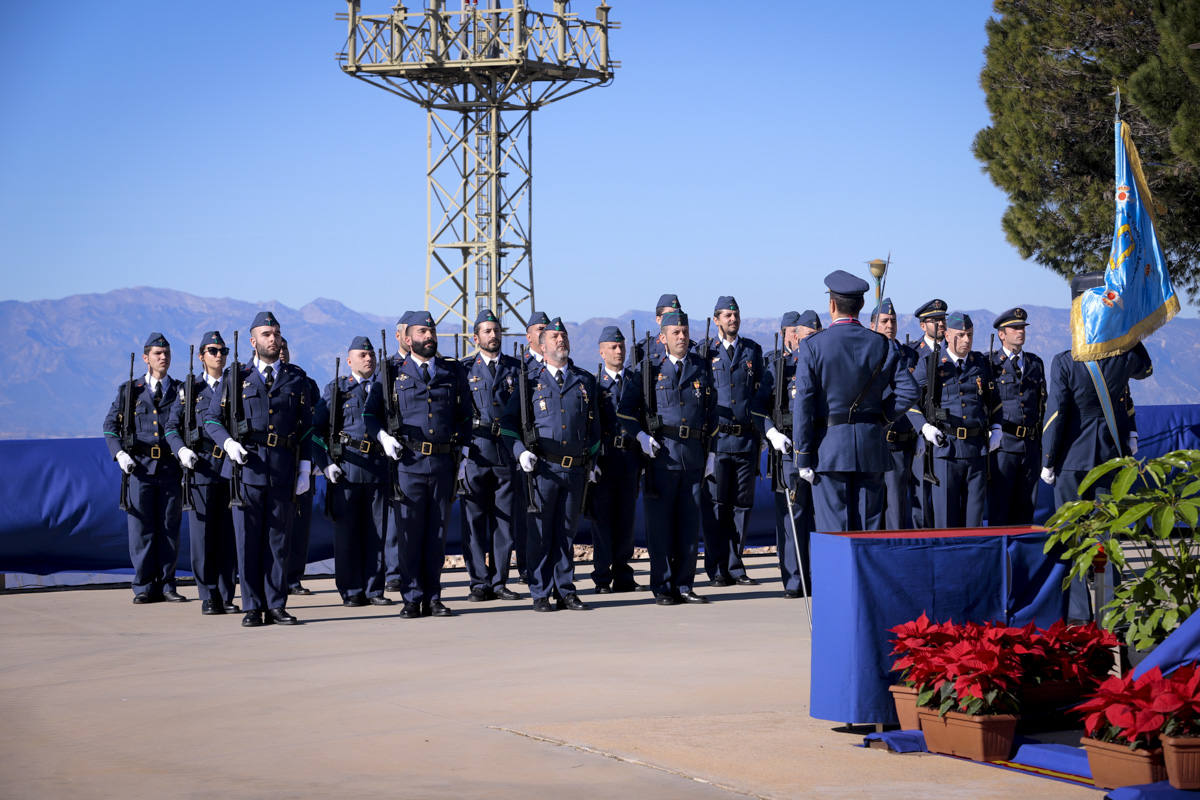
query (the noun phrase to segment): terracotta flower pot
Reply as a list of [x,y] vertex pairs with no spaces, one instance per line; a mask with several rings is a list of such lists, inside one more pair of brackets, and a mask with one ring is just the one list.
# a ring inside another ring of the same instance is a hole
[[918,730],[920,726],[917,704],[918,688],[902,685],[892,685],[888,688],[893,697],[900,726],[902,730]]
[[1119,742],[1107,742],[1085,737],[1080,742],[1086,751],[1094,784],[1098,788],[1117,788],[1123,786],[1153,783],[1167,779],[1162,750],[1130,750],[1126,744]]
[[941,717],[935,709],[919,708],[921,728],[925,736],[926,747],[932,752],[959,756],[978,761],[995,761],[1008,759],[1011,754],[1018,718],[1014,715],[971,715],[954,712],[948,712]]
[[1200,790],[1200,737],[1162,737],[1162,749],[1167,777],[1172,787],[1182,790]]

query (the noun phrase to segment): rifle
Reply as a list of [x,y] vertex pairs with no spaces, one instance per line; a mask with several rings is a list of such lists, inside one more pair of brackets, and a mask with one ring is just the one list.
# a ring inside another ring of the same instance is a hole
[[[378,368],[379,380],[384,396],[384,419],[382,425],[383,429],[390,435],[398,439],[401,427],[400,416],[398,409],[398,403],[391,374],[391,365],[386,349],[386,330],[381,328],[381,338],[380,355]],[[405,496],[396,479],[391,477],[392,471],[389,465],[389,482],[391,486],[389,496],[392,501],[404,501]]]
[[[121,420],[121,434],[120,439],[121,449],[132,457],[136,442],[136,436],[134,428],[134,384],[135,354],[131,352],[130,359],[129,380],[125,387]],[[120,510],[128,511],[130,506],[129,499],[129,475],[122,469],[119,503]]]
[[[194,386],[194,345],[189,345],[189,369],[188,376],[184,389],[183,427],[182,438],[185,446],[194,451],[199,439],[199,435],[196,429]],[[195,510],[189,496],[193,478],[192,470],[184,466],[182,470],[181,486],[182,492],[182,511],[188,511]]]
[[[584,518],[592,521],[596,521],[596,516],[594,500],[594,493],[591,489],[591,481],[585,480],[583,492],[582,515]],[[596,374],[596,386],[597,402],[599,402],[600,388],[600,382],[604,372],[604,361],[599,362]]]
[[[937,336],[935,326],[934,344],[926,358],[926,387],[922,410],[926,421],[940,428],[948,418],[947,412],[940,407],[940,386],[938,366],[938,353],[940,340]],[[935,487],[940,484],[934,472],[934,444],[925,442],[922,479]]]
[[710,356],[710,339],[711,317],[706,320],[706,325],[703,349],[701,353],[702,358],[706,365],[709,364]]
[[637,362],[636,345],[637,345],[636,328],[635,320],[631,319],[630,322],[630,337],[629,341],[630,345],[630,349],[628,355],[628,363],[631,365]]
[[[529,391],[527,366],[525,362],[526,356],[526,349],[522,346],[518,377],[518,387],[520,410],[521,437],[524,447],[536,455],[537,432],[532,417],[532,411]],[[535,486],[532,473],[521,470],[524,476],[527,504],[526,513],[539,513],[535,498]]]
[[[647,331],[643,353],[641,371],[644,421],[643,426],[649,436],[656,437],[662,425],[661,417],[657,412],[656,392],[651,373],[650,335]],[[653,479],[653,467],[652,463],[647,463],[644,469],[644,493],[647,498],[657,498],[659,494]]]
[[[778,333],[776,339],[775,378],[772,411],[772,424],[777,430],[790,436],[793,420],[792,414],[784,410],[786,394],[785,360],[783,349],[778,346]],[[783,454],[771,446],[770,451],[769,465],[773,491],[786,493],[790,491],[783,468]]]
[[[241,364],[239,360],[239,333],[235,329],[234,337],[233,361],[224,385],[226,411],[229,416],[229,426],[227,430],[235,441],[246,432],[248,424],[245,420],[242,406],[241,375]],[[243,507],[241,472],[243,467],[231,458],[230,500],[229,505],[231,509]]]

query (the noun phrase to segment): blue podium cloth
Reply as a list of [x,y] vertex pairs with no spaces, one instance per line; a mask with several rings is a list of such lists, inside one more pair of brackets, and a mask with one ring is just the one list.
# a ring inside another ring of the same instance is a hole
[[862,746],[868,747],[872,741],[880,741],[886,744],[890,751],[898,753],[921,752],[929,752],[926,745],[924,735],[921,730],[897,730],[895,731],[874,732],[866,735]]
[[1020,617],[1048,626],[1065,612],[1065,597],[1061,591],[1061,573],[1046,565],[1053,558],[1039,553],[1047,535],[1038,528],[1006,528],[835,534],[817,533],[812,537],[813,617],[810,715],[839,722],[896,724],[897,720],[888,687],[893,683],[888,629],[926,614],[934,620],[1010,622]]
[[1194,800],[1200,797],[1200,792],[1175,789],[1166,781],[1156,782],[1158,783],[1122,787],[1111,790],[1105,796],[1106,800]]
[[1168,674],[1185,663],[1200,660],[1200,613],[1193,613],[1186,621],[1156,647],[1137,666],[1134,671],[1134,678],[1139,678],[1148,671],[1157,666],[1164,674]]
[[1057,743],[1044,743],[1030,741],[1019,746],[1011,762],[1021,765],[1079,776],[1085,778],[1092,778],[1085,750],[1080,747]]

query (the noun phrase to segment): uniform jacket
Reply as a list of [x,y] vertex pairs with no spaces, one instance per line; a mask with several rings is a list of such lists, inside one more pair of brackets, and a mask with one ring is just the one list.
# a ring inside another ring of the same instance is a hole
[[[535,455],[551,462],[560,462],[565,457],[579,459],[595,456],[599,450],[601,437],[599,406],[600,400],[594,376],[582,369],[569,364],[563,368],[564,383],[561,390],[545,363],[538,363],[528,369],[529,413],[537,438]],[[521,416],[519,387],[515,388],[506,408],[502,426],[515,460],[527,449],[521,436]]]
[[1040,442],[1047,396],[1047,381],[1043,361],[1035,354],[1025,351],[1020,354],[1021,378],[1017,379],[1012,361],[1001,348],[990,354],[994,382],[996,422],[1001,422],[1006,427],[1019,426],[1018,432],[1025,433],[1025,438],[1020,438],[1010,431],[1004,431],[1000,450],[1008,453],[1021,454],[1028,452],[1036,454],[1040,452],[1041,446]]
[[[656,464],[670,470],[704,470],[708,451],[708,436],[717,424],[717,392],[709,363],[692,351],[683,359],[681,375],[676,379],[674,366],[666,356],[652,359],[650,363],[651,377],[656,406],[654,410],[661,421],[661,429],[654,435],[662,447],[654,459]],[[641,365],[630,371],[619,404],[618,416],[627,436],[634,437],[642,430],[645,413]]]
[[461,362],[466,372],[474,411],[469,456],[474,463],[480,466],[512,466],[511,449],[503,442],[500,430],[503,416],[510,399],[517,394],[519,371],[522,363],[515,357],[499,354],[494,378],[480,354]]
[[[885,426],[910,407],[917,397],[916,385],[901,360],[899,351],[882,335],[867,329],[856,322],[837,322],[801,341],[797,351],[796,395],[793,401],[793,441],[796,468],[811,468],[820,472],[857,472],[882,473],[892,469],[892,461],[885,439]],[[851,405],[861,397],[851,417]]]
[[[934,457],[948,459],[962,459],[986,456],[991,425],[999,420],[999,411],[995,396],[991,367],[986,354],[970,350],[957,368],[943,345],[940,349],[937,364],[940,388],[938,406],[947,412],[948,418],[940,427],[946,435],[946,445],[934,448]],[[923,397],[928,388],[928,356],[918,360],[913,376],[921,391]],[[908,411],[914,429],[919,430],[926,421],[919,407],[915,403]],[[973,434],[964,438],[959,434],[974,430]]]
[[[790,437],[795,425],[782,427],[777,426],[774,421],[775,389],[777,380],[778,350],[764,355],[764,371],[754,415],[764,436],[774,426],[781,433]],[[783,411],[791,415],[792,403],[796,393],[795,382],[797,351],[784,351],[782,359],[783,386]],[[790,450],[782,456],[785,469],[789,474],[793,471],[793,451]]]
[[[417,360],[407,357],[394,371],[390,391],[400,419],[399,439],[405,445],[398,466],[400,471],[422,474],[433,474],[443,469],[453,469],[462,447],[468,444],[474,410],[466,373],[462,365],[450,358],[435,356],[429,363],[430,381],[423,381]],[[443,446],[454,445],[449,452],[421,455],[422,442]]]
[[708,355],[717,395],[718,417],[717,424],[740,426],[740,433],[716,433],[712,450],[725,453],[757,453],[760,444],[759,425],[751,415],[757,407],[764,370],[762,349],[755,341],[739,336],[731,351],[716,337],[708,342]]
[[[162,381],[162,395],[157,405],[144,375],[133,380],[134,404],[133,430],[137,445],[128,454],[136,460],[134,474],[144,478],[154,477],[166,480],[180,479],[179,462],[173,457],[166,436],[172,411],[178,403],[178,393],[181,383],[167,375]],[[113,458],[123,448],[121,442],[126,393],[130,388],[127,380],[118,387],[116,397],[105,418],[103,425],[103,436]],[[151,457],[155,451],[160,455],[158,459]]]
[[[912,450],[916,445],[916,438],[919,434],[914,428],[910,416],[906,413],[898,417],[888,425],[885,434],[891,450]],[[905,368],[911,373],[915,368],[919,355],[917,349],[893,339],[891,342]],[[900,442],[898,437],[906,440]],[[892,393],[889,386],[888,392]]]
[[[226,457],[219,443],[212,440],[209,429],[205,424],[205,416],[212,399],[213,390],[203,377],[195,377],[193,392],[193,418],[198,438],[191,448],[197,456],[197,461],[193,469],[193,479],[197,485],[206,485],[220,479]],[[185,380],[179,381],[178,400],[173,406],[167,425],[167,442],[177,457],[180,450],[187,445],[185,439]]]
[[1102,411],[1099,400],[1085,364],[1073,361],[1070,351],[1060,352],[1052,361],[1046,417],[1042,435],[1043,465],[1058,470],[1084,471],[1124,453],[1129,432],[1136,429],[1130,407],[1121,398],[1128,398],[1128,380],[1141,380],[1152,374],[1153,368],[1150,357],[1143,344],[1139,343],[1132,350],[1097,362],[1112,400],[1120,443],[1114,443]]
[[341,459],[337,462],[344,474],[342,481],[352,484],[380,484],[388,479],[390,461],[377,439],[384,415],[382,386],[373,377],[361,382],[351,375],[338,377],[339,401],[335,429],[331,429],[330,418],[335,411],[332,406],[334,381],[328,383],[314,414],[313,462],[322,471],[331,464],[331,431],[336,430],[342,448]]

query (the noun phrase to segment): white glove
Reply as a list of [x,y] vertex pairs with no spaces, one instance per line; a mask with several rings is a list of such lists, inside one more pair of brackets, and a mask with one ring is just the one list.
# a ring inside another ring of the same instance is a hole
[[715,479],[715,453],[708,453],[704,470],[704,479]]
[[589,471],[588,480],[591,483],[597,483],[601,476],[600,466],[596,465],[591,467]]
[[378,441],[383,447],[388,457],[395,461],[401,459],[402,445],[398,440],[385,431],[381,430],[377,436]]
[[456,477],[456,481],[461,481],[465,480],[467,461],[466,457],[460,460],[458,471]]
[[815,479],[815,474],[813,469],[809,468],[799,468],[798,473],[799,477],[811,485]]
[[521,453],[518,459],[520,468],[527,473],[531,473],[534,471],[538,458],[535,454],[527,450]]
[[998,449],[1001,444],[1003,436],[1003,430],[998,426],[991,429],[989,437],[988,449],[989,453]]
[[222,445],[223,449],[233,461],[240,465],[245,465],[248,456],[248,453],[242,445],[232,438],[227,438]]
[[136,465],[135,460],[123,450],[117,453],[115,457],[123,473],[127,475],[132,473]]
[[925,423],[922,427],[921,432],[922,436],[930,443],[937,446],[941,446],[945,445],[945,436],[937,427],[930,423]]
[[1055,471],[1052,467],[1046,467],[1041,470],[1040,476],[1042,481],[1048,485],[1053,486],[1056,480]]
[[791,448],[792,444],[791,440],[784,434],[780,432],[772,426],[765,434],[765,436],[773,448],[781,453],[786,453]]
[[338,483],[340,479],[345,475],[343,471],[336,463],[331,463],[323,471],[325,476],[329,483],[334,484]]
[[654,458],[657,452],[661,447],[660,443],[647,433],[643,431],[639,431],[636,438],[645,454],[650,458]]
[[179,460],[183,467],[189,469],[193,469],[198,459],[197,454],[189,448],[185,447],[181,447],[178,453]]
[[300,464],[300,469],[297,477],[294,495],[299,496],[305,494],[309,489],[311,485],[311,463],[303,460]]
[[1130,456],[1136,455],[1138,451],[1138,436],[1137,432],[1131,432],[1128,437],[1127,442],[1127,448]]

